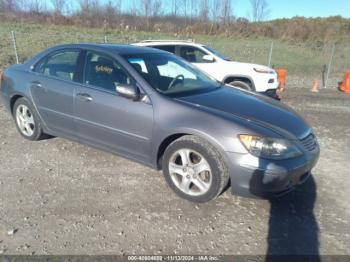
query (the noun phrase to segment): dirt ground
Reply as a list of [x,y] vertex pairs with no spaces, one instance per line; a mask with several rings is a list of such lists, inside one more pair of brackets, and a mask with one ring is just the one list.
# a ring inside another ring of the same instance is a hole
[[214,201],[199,205],[188,202],[177,197],[166,184],[161,173],[122,158],[82,145],[59,138],[35,142],[26,141],[17,133],[14,123],[1,104],[0,111],[0,254],[200,254],[261,254],[350,254],[350,96],[334,90],[324,90],[319,93],[312,93],[304,89],[291,89],[286,92],[284,102],[303,114],[313,125],[321,146],[321,156],[310,180],[304,185],[281,199],[267,200],[247,199],[230,195],[229,190]]

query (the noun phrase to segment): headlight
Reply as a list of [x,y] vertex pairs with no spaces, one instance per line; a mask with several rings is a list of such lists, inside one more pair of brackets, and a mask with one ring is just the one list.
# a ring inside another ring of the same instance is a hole
[[275,71],[270,69],[256,68],[254,68],[254,71],[258,73],[273,74],[275,73]]
[[301,150],[293,143],[287,140],[283,139],[270,138],[247,135],[238,135],[241,142],[248,151],[250,153],[255,156],[268,159],[279,160],[294,158],[299,156],[303,154]]

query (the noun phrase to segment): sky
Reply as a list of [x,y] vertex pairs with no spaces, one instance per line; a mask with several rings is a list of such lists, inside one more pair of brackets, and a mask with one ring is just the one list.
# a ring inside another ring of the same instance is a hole
[[[269,4],[270,8],[270,12],[267,20],[282,18],[290,18],[295,16],[316,17],[324,17],[340,15],[346,18],[350,18],[350,0],[266,0]],[[234,11],[234,16],[239,17],[248,17],[250,9],[250,4],[249,0],[232,0],[232,3]],[[127,10],[131,8],[135,0],[122,0],[122,9]],[[170,8],[172,0],[163,0],[163,8],[168,12]],[[99,0],[102,2],[106,2],[109,0]],[[48,3],[52,0],[46,0]]]
[[[270,12],[269,19],[286,18],[290,18],[295,16],[316,17],[324,17],[340,15],[347,18],[350,18],[350,0],[267,0],[270,6],[271,11]],[[234,0],[235,14],[237,16],[244,16],[248,13],[249,7],[249,0]]]

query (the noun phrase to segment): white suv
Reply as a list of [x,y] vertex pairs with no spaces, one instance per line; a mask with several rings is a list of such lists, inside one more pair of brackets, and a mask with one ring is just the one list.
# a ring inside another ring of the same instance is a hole
[[137,43],[132,44],[134,45],[155,48],[170,52],[181,57],[199,68],[203,71],[221,82],[241,88],[265,94],[277,99],[276,91],[279,85],[276,71],[266,66],[233,61],[221,54],[217,51],[207,46],[189,41],[167,40],[147,40]]

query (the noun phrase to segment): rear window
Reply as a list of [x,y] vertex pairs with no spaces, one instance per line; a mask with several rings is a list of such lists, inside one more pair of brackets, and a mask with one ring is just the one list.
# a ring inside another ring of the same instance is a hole
[[153,48],[169,52],[175,54],[175,46],[173,45],[162,45],[160,46],[150,46]]

